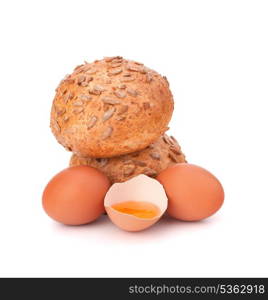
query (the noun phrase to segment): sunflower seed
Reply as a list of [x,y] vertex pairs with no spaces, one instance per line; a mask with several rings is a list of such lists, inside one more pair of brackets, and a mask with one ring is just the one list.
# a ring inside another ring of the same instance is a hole
[[104,57],[104,59],[106,62],[110,62],[115,58],[113,57]]
[[106,62],[110,62],[116,59],[121,60],[124,58],[121,56],[114,56],[112,57],[104,57],[104,59]]
[[84,111],[84,108],[82,107],[77,107],[73,109],[73,113],[78,114]]
[[82,94],[78,96],[79,99],[83,101],[87,101],[85,102],[92,100],[92,97],[90,95]]
[[170,136],[170,138],[174,143],[178,145],[178,142],[174,136]]
[[87,76],[86,79],[87,84],[88,83],[92,81],[93,81],[94,78],[91,76]]
[[148,69],[145,67],[143,67],[140,72],[142,74],[147,74],[148,73]]
[[107,127],[104,131],[101,137],[103,141],[104,140],[108,138],[112,135],[113,129],[112,127]]
[[68,92],[64,95],[63,100],[65,104],[68,104],[66,103],[74,97],[74,95],[72,92]]
[[131,88],[129,88],[128,87],[127,92],[130,96],[136,97],[138,94],[139,93],[135,90]]
[[107,165],[108,163],[108,159],[106,158],[96,158],[96,160],[101,168],[102,167],[103,167]]
[[116,115],[115,120],[119,121],[123,121],[127,118],[126,117],[122,116],[117,116]]
[[111,84],[112,83],[111,79],[108,79],[108,78],[103,81],[107,84]]
[[111,62],[112,62],[112,63],[121,61],[122,62],[123,61],[123,57],[119,56],[117,56],[113,58]]
[[117,100],[109,97],[104,97],[101,99],[104,103],[113,105],[118,104],[121,102]]
[[156,160],[160,160],[160,158],[161,158],[159,153],[155,152],[151,152],[153,153],[150,153],[151,158],[152,158]]
[[111,118],[113,115],[115,111],[115,108],[113,107],[111,108],[104,113],[103,116],[102,120],[105,121]]
[[101,92],[105,91],[105,87],[104,87],[101,85],[95,85],[94,88],[94,90]]
[[69,135],[76,134],[76,130],[78,130],[74,127],[70,127],[63,132],[66,134],[71,134]]
[[85,81],[81,83],[81,86],[86,87],[87,87],[89,83]]
[[72,150],[72,148],[67,146],[63,148],[67,149],[66,150],[71,152]]
[[127,165],[123,167],[123,172],[124,176],[129,176],[133,174],[135,170],[135,165]]
[[114,91],[114,94],[119,98],[125,98],[126,96],[126,92],[121,90],[118,90]]
[[102,86],[100,85],[96,85],[92,87],[88,90],[90,94],[99,95],[106,89]]
[[112,62],[110,65],[111,68],[114,68],[121,67],[122,63],[123,62]]
[[137,65],[143,66],[145,64],[135,61],[132,62]]
[[83,71],[86,72],[91,69],[92,69],[92,65],[88,63],[85,62],[85,65],[83,67]]
[[143,108],[146,110],[150,108],[150,103],[148,102],[144,102],[143,104]]
[[133,75],[130,73],[125,73],[124,72],[123,77],[131,77]]
[[133,163],[138,166],[145,167],[147,164],[145,162],[138,160],[133,160]]
[[153,177],[157,175],[157,172],[153,169],[149,168],[145,168],[143,171],[143,175],[144,174],[148,176]]
[[74,81],[74,80],[71,76],[73,75],[67,74],[61,82],[61,83],[65,82],[66,83],[73,83]]
[[71,78],[67,79],[66,78],[66,82],[70,84],[71,84],[75,83],[75,79]]
[[66,110],[65,108],[60,108],[62,109],[57,109],[56,112],[57,112],[57,116],[63,116],[61,115],[65,114]]
[[61,130],[61,128],[56,120],[53,122],[53,128],[58,132],[62,131]]
[[124,62],[123,61],[123,58],[121,57],[122,58],[118,57],[120,58],[114,58],[111,62],[111,64],[120,63]]
[[77,66],[74,68],[74,71],[76,71],[85,65],[81,64]]
[[169,87],[169,82],[166,76],[163,76],[163,78],[166,82],[168,85]]
[[83,102],[81,101],[77,101],[73,103],[73,106],[82,106],[83,104]]
[[123,164],[133,164],[133,161],[131,160],[127,160],[123,161]]
[[124,84],[119,84],[118,87],[120,89],[125,89],[126,87],[126,85]]
[[116,75],[122,72],[122,68],[115,68],[110,70],[109,69],[108,74],[109,76]]
[[122,82],[130,82],[135,80],[135,78],[133,77],[124,77],[119,80]]
[[63,121],[66,122],[69,120],[69,116],[65,115],[63,117]]
[[64,78],[62,79],[65,80],[67,79],[70,78],[71,75],[70,74],[66,74]]
[[174,162],[178,163],[179,161],[180,160],[176,157],[178,156],[176,156],[172,153],[169,153],[168,155],[170,159]]
[[118,115],[121,115],[127,112],[128,110],[128,105],[123,105],[119,108]]
[[171,146],[175,145],[174,144],[174,143],[169,136],[165,134],[163,137],[164,142],[170,145]]
[[96,116],[92,116],[87,124],[87,129],[91,129],[96,123],[98,119]]
[[153,75],[151,73],[147,73],[146,76],[146,82],[150,83],[153,79]]
[[172,152],[178,155],[182,154],[182,153],[179,147],[173,146],[171,146],[170,149]]
[[164,142],[167,144],[170,144],[169,140],[167,135],[163,135],[163,137],[162,137]]
[[[59,92],[60,96],[64,96],[66,94],[67,90],[65,87],[63,90],[59,90]],[[59,88],[58,86],[57,90]]]
[[129,71],[140,72],[142,69],[142,67],[138,65],[135,65],[129,64],[128,63],[127,68]]
[[89,88],[88,92],[90,93],[88,94],[99,95],[102,93],[99,91],[95,91],[94,88]]
[[90,67],[86,72],[86,74],[90,74],[91,75],[96,73],[98,71],[94,68],[92,68]]
[[86,76],[84,75],[80,75],[77,79],[77,84],[79,85],[86,80]]

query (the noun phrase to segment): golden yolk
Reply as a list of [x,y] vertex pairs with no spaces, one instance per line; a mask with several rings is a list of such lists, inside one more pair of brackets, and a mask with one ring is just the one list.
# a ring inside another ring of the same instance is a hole
[[147,202],[125,201],[127,202],[123,202],[112,205],[112,208],[122,213],[123,213],[135,216],[141,218],[148,219],[153,218],[160,214],[160,209],[155,205],[151,203]]

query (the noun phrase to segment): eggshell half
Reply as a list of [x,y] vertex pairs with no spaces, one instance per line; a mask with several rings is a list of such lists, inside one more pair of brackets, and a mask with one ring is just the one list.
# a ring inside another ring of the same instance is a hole
[[[156,180],[142,174],[122,183],[116,183],[111,186],[106,195],[104,201],[104,205],[107,213],[112,222],[117,226],[122,229],[128,231],[140,231],[145,229],[151,226],[159,220],[166,210],[168,201],[165,191],[162,185]],[[154,217],[149,219],[145,219],[141,218],[128,214],[120,212],[112,208],[112,205],[119,203],[125,202],[128,201],[140,201],[147,202],[151,203],[155,205],[159,208],[159,214]]]

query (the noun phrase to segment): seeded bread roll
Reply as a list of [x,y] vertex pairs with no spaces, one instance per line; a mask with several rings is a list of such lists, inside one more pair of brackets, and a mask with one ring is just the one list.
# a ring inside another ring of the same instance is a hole
[[121,155],[137,151],[145,148],[159,138],[167,129],[173,110],[173,98],[166,78],[154,71],[137,62],[125,60],[121,57],[110,57],[90,63],[86,63],[75,68],[73,73],[65,77],[58,86],[51,110],[51,125],[52,131],[59,143],[69,150],[80,156],[100,157],[109,157]]
[[186,162],[184,154],[181,151],[181,149],[175,138],[164,135],[154,143],[150,145],[145,149],[137,152],[117,157],[107,158],[83,158],[73,154],[70,161],[70,166],[88,165],[102,171],[110,179],[112,183],[117,182],[122,182],[140,174],[145,174],[152,177],[156,176],[162,171],[168,167],[177,163],[181,163]]

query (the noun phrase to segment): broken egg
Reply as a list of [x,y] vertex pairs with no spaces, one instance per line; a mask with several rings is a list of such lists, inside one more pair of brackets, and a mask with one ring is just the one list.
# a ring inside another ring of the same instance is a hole
[[141,231],[151,226],[159,220],[166,210],[168,201],[163,186],[156,180],[142,174],[122,183],[116,183],[111,186],[106,195],[104,201],[104,205],[107,213],[112,222],[121,229],[128,231]]

